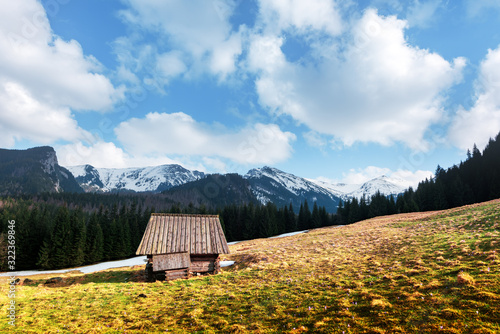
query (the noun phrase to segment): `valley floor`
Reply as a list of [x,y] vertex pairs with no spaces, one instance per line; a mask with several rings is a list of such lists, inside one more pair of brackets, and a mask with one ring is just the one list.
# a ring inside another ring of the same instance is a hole
[[[338,228],[323,228],[288,237],[245,241],[230,246],[231,253],[223,259],[235,261],[236,265],[224,269],[222,274],[168,282],[141,283],[141,267],[116,269],[85,275],[65,274],[63,282],[53,286],[43,284],[48,276],[34,276],[31,283],[16,286],[16,326],[9,326],[7,317],[0,318],[0,332],[37,333],[139,333],[150,332],[191,333],[484,333],[500,333],[500,200],[444,211],[381,217]],[[0,278],[0,303],[3,315],[7,315],[9,285],[6,278]]]

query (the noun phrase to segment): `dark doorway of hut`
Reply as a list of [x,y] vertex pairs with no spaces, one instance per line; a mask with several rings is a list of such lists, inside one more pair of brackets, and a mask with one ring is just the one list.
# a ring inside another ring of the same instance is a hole
[[136,253],[138,255],[147,255],[148,260],[145,271],[148,281],[165,280],[170,280],[182,278],[188,278],[196,275],[216,274],[220,272],[220,254],[229,254],[229,249],[220,222],[218,215],[158,214],[152,214],[147,226],[141,242]]

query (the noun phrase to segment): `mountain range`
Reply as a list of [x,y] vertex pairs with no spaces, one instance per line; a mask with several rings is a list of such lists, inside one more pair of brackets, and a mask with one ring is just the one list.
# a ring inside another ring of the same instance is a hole
[[[165,165],[153,167],[131,168],[122,169],[96,168],[90,165],[67,167],[80,185],[85,191],[104,192],[130,191],[137,192],[162,192],[172,199],[188,205],[190,197],[193,204],[202,204],[209,205],[214,203],[214,191],[219,196],[224,196],[228,191],[232,191],[239,200],[254,201],[262,203],[272,202],[278,206],[282,206],[290,204],[297,208],[306,200],[310,203],[316,202],[319,206],[323,206],[330,212],[335,212],[340,200],[346,200],[353,197],[360,198],[364,195],[368,198],[378,191],[386,195],[396,195],[403,192],[407,188],[402,179],[391,178],[384,175],[361,184],[354,184],[330,183],[303,178],[268,166],[249,170],[245,175],[231,174],[209,178],[210,174],[189,170],[179,165]],[[250,192],[242,190],[234,192],[237,187],[249,188]]]
[[355,197],[359,198],[363,196],[369,197],[379,191],[387,196],[401,194],[407,187],[403,180],[385,176],[378,177],[362,184],[353,184],[331,183],[304,178],[267,166],[249,170],[245,175],[233,174],[208,174],[194,170],[190,170],[175,164],[135,168],[97,168],[90,165],[63,167],[58,164],[56,153],[52,147],[38,147],[26,150],[0,150],[0,194],[38,193],[43,192],[137,192],[162,193],[171,200],[182,204],[205,205],[210,206],[254,202],[263,204],[271,202],[280,207],[291,204],[296,209],[306,200],[311,204],[315,202],[320,206],[324,206],[329,212],[335,212],[340,201]]

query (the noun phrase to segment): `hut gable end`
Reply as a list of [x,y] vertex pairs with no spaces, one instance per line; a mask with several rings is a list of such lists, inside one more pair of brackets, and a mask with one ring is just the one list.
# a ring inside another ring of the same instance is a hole
[[197,215],[175,214],[152,214],[149,221],[142,239],[136,253],[138,255],[155,255],[181,253],[197,254],[201,255],[224,254],[229,254],[229,249],[220,223],[219,216],[215,215]]

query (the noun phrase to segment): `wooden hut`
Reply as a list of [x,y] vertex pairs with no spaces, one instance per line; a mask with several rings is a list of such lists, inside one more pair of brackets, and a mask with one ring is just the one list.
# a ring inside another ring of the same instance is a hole
[[186,278],[194,274],[207,273],[218,273],[220,269],[219,254],[229,254],[229,249],[220,222],[218,215],[158,214],[152,214],[147,226],[141,242],[136,253],[138,255],[147,255],[149,261],[146,267],[149,279],[167,279]]

